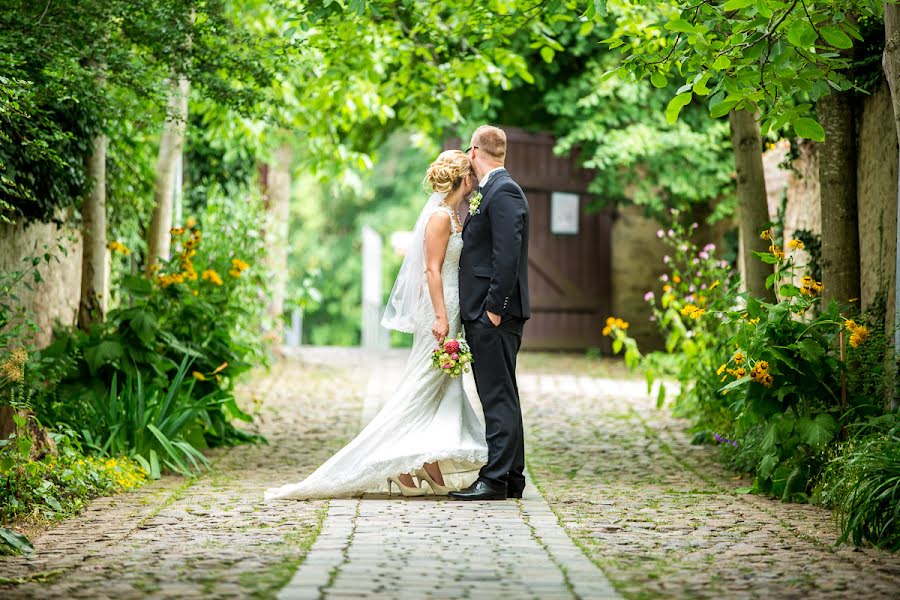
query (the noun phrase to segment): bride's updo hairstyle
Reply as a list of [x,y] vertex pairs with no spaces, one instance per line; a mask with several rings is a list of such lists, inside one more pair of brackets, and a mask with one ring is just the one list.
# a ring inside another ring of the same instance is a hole
[[458,189],[464,178],[472,172],[471,162],[465,153],[459,150],[449,150],[441,153],[435,161],[429,166],[425,180],[431,187],[434,192],[448,194]]

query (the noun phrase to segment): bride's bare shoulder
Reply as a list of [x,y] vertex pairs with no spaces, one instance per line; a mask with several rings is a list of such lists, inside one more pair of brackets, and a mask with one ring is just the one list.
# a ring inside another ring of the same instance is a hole
[[426,236],[430,235],[449,234],[451,230],[451,225],[452,217],[447,211],[438,209],[431,214],[426,225]]

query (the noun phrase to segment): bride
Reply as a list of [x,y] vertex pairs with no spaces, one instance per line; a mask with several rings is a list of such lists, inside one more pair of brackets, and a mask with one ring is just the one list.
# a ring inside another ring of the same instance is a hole
[[381,410],[359,435],[303,481],[266,490],[265,499],[286,498],[302,499],[357,496],[367,492],[391,492],[394,484],[404,496],[425,496],[429,487],[434,494],[443,495],[471,484],[488,457],[484,428],[466,397],[461,377],[453,379],[431,365],[432,350],[446,337],[462,337],[459,299],[458,268],[462,244],[461,225],[456,212],[462,200],[473,191],[475,177],[468,157],[459,150],[442,152],[428,168],[426,180],[434,191],[418,219],[407,253],[391,294],[382,322],[385,327],[414,334],[412,349],[399,387]]

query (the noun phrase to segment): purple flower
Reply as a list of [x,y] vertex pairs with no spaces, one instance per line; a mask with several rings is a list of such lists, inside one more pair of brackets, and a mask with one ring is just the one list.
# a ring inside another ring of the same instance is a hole
[[708,252],[704,250],[699,253],[699,257],[704,260],[708,260],[710,257],[709,253]]
[[696,288],[693,284],[689,286],[689,292],[693,293],[694,292],[696,291]]
[[694,258],[692,261],[693,266],[694,265],[698,265],[699,263],[700,262],[698,258]]
[[669,229],[667,234],[669,238],[670,237],[674,237],[675,236],[675,232],[671,229]]
[[661,239],[664,235],[664,231],[661,229],[660,228],[657,232],[657,237]]
[[654,322],[657,320],[656,316],[654,315],[650,315],[649,320],[649,321]]
[[711,243],[708,243],[704,248],[703,250],[707,252],[713,252],[716,248],[715,244]]
[[705,290],[707,287],[706,283],[702,284],[700,288],[701,290]]
[[655,296],[653,291],[648,291],[644,296],[644,300],[648,302],[653,300]]
[[692,303],[694,302],[694,298],[693,294],[689,294],[685,299],[688,303]]
[[669,264],[669,263],[671,259],[668,255],[664,255],[663,260],[664,264]]
[[664,282],[668,282],[669,281],[669,277],[668,274],[662,274],[664,275],[660,276],[660,280]]
[[719,262],[719,267],[724,269],[728,267],[729,266],[727,262],[723,260]]
[[686,252],[688,249],[688,248],[687,244],[681,244],[679,247],[679,248],[682,252]]
[[716,441],[722,444],[728,444],[736,448],[738,447],[738,442],[729,439],[717,433],[713,434],[713,436]]
[[693,222],[691,226],[691,229],[695,230],[698,229],[699,225],[697,222]]

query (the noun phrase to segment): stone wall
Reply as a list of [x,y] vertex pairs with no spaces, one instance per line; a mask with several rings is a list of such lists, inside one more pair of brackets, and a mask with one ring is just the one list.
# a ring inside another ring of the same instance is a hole
[[[66,227],[59,227],[53,224],[33,223],[26,226],[20,225],[0,224],[0,271],[22,270],[28,266],[24,259],[49,252],[59,257],[59,263],[52,260],[49,266],[43,263],[38,266],[43,282],[35,284],[30,275],[27,280],[32,285],[33,291],[20,285],[16,292],[23,306],[34,313],[35,319],[41,329],[35,340],[37,347],[46,346],[50,341],[53,327],[56,322],[74,324],[76,320],[81,281],[82,244],[80,231]],[[60,243],[67,249],[65,255],[57,248]]]
[[858,208],[861,260],[861,302],[864,309],[877,302],[880,297],[886,302],[888,324],[893,322],[895,303],[894,293],[897,221],[898,175],[898,143],[893,122],[893,111],[887,83],[883,82],[881,87],[875,94],[865,99],[859,125],[860,139],[865,141],[861,145],[858,160]]
[[[858,169],[858,209],[861,268],[861,307],[866,310],[883,299],[886,305],[887,322],[893,322],[895,300],[894,293],[897,221],[898,146],[887,84],[883,82],[878,91],[862,100],[858,124],[859,144]],[[783,190],[787,187],[787,203],[785,213],[785,230],[788,237],[801,228],[821,234],[820,192],[818,174],[818,144],[811,142],[800,142],[799,155],[792,163],[792,170],[784,170],[779,166],[787,155],[789,149],[785,141],[766,151],[765,159],[770,215],[775,219]]]
[[[657,232],[661,226],[657,220],[645,216],[643,208],[631,205],[621,207],[612,228],[612,257],[613,315],[630,322],[629,332],[636,339],[641,350],[662,349],[664,342],[655,323],[648,320],[652,313],[643,298],[648,289],[660,297],[662,285],[659,278],[666,270],[662,257],[672,252],[658,237]],[[695,243],[702,246],[711,241],[721,248],[724,233],[733,226],[730,219],[711,226],[701,226],[695,236]]]
[[624,206],[619,209],[619,214],[612,227],[612,258],[613,314],[629,322],[631,326],[629,331],[641,349],[660,348],[661,340],[656,325],[649,321],[650,311],[642,296],[651,289],[659,295],[661,285],[657,279],[664,271],[662,258],[667,252],[667,247],[657,237],[656,233],[660,226],[658,222],[644,216],[642,208],[634,206]]

